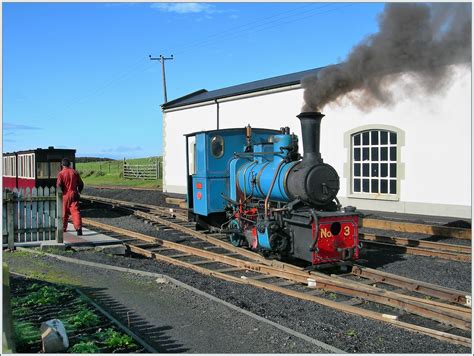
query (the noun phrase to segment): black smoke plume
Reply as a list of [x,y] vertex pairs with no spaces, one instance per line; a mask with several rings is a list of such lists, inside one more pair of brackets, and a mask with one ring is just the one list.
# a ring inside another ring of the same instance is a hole
[[308,76],[302,80],[305,104],[302,111],[320,111],[326,104],[337,101],[353,90],[361,90],[361,95],[347,97],[360,108],[367,110],[376,105],[393,104],[393,99],[387,84],[402,74],[409,73],[415,79],[416,87],[407,89],[414,90],[421,89],[428,93],[436,92],[444,87],[449,77],[450,65],[457,64],[470,64],[472,56],[471,45],[471,3],[390,3],[385,5],[384,11],[378,16],[379,32],[369,36],[353,48],[345,62],[323,69],[315,76]]

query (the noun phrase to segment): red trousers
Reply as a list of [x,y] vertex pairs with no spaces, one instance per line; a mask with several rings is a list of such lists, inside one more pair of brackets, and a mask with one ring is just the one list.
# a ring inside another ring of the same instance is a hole
[[79,230],[82,226],[82,222],[79,209],[79,202],[76,197],[74,193],[68,193],[63,195],[63,231],[67,230],[69,216],[71,216],[75,230]]

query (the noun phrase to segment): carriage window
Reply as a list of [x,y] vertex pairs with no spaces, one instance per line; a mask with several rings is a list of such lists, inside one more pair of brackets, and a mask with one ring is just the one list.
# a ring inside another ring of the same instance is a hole
[[14,177],[16,177],[16,161],[15,156],[5,156],[7,157],[3,157],[3,176]]
[[224,141],[222,137],[220,136],[213,136],[211,139],[211,152],[214,157],[219,158],[223,156],[224,152]]
[[397,195],[397,133],[385,130],[369,130],[352,134],[352,191],[356,193],[388,194]]
[[60,163],[61,162],[50,162],[50,178],[55,178],[59,172],[61,168]]
[[48,171],[48,162],[38,162],[37,165],[37,178],[41,179],[45,179],[49,178]]

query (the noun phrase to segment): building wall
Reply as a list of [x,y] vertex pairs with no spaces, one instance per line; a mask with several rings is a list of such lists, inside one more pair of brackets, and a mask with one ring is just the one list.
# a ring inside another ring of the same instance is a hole
[[[321,125],[321,151],[324,161],[334,166],[341,178],[340,201],[345,205],[349,204],[364,209],[449,216],[471,217],[471,73],[469,69],[454,68],[450,83],[445,91],[434,95],[413,94],[404,90],[404,83],[411,80],[409,76],[392,82],[394,104],[389,106],[378,106],[367,111],[361,110],[346,98],[337,105],[330,105],[324,109],[325,116]],[[390,200],[374,197],[367,199],[353,197],[350,188],[351,164],[351,133],[370,128],[389,128],[398,132],[398,159],[399,193],[395,199]],[[299,137],[301,133],[299,121],[296,116],[301,110],[303,99],[303,89],[293,89],[285,91],[221,102],[219,106],[220,129],[249,125],[255,127],[279,128],[288,125]],[[216,104],[170,112],[164,114],[165,130],[165,191],[185,192],[185,155],[183,134],[200,129],[216,129]],[[361,95],[356,92],[352,96]]]
[[185,137],[182,135],[194,132],[215,129],[216,127],[216,106],[212,105],[207,105],[191,109],[176,111],[163,114],[163,191],[182,194],[186,193],[186,162]]

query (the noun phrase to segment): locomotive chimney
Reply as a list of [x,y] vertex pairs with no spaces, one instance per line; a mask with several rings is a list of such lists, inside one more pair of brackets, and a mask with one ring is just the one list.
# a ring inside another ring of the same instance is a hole
[[303,150],[304,151],[302,163],[320,163],[322,162],[320,150],[320,127],[321,121],[324,115],[319,112],[303,112],[296,116],[300,119],[302,132]]

